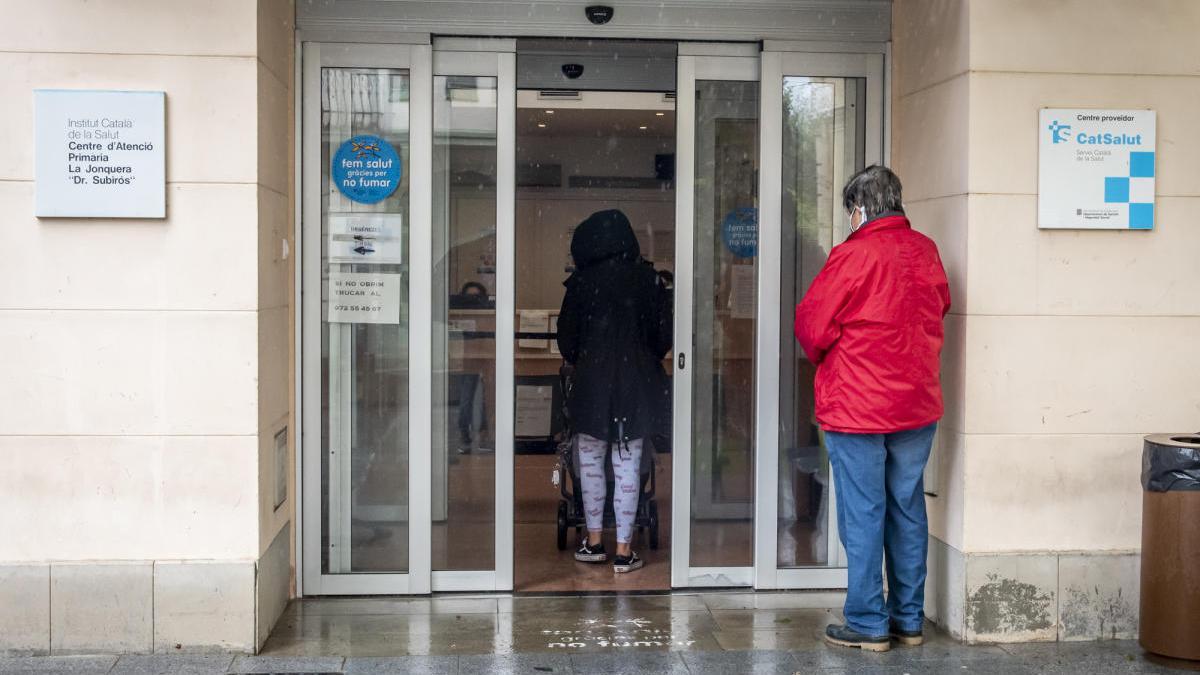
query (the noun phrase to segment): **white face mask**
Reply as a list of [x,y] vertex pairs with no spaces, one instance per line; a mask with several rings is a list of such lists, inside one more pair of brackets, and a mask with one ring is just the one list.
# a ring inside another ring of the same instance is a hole
[[[849,215],[849,224],[850,232],[853,233],[857,231],[865,224],[867,220],[864,207],[859,205],[852,210]],[[859,216],[857,227],[855,224],[854,214],[855,216],[856,212]]]

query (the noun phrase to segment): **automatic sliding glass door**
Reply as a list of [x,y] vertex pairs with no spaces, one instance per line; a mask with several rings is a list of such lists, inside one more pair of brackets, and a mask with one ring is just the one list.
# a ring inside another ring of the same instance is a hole
[[435,41],[433,91],[433,369],[432,518],[432,587],[434,591],[506,590],[512,589],[513,475],[512,398],[513,306],[513,228],[515,76],[515,43],[511,40],[450,40]]
[[[512,40],[439,40],[435,46],[306,44],[303,54],[303,535],[305,594],[427,593],[433,590],[510,590],[513,586],[516,281],[516,56]],[[846,177],[863,165],[882,161],[882,55],[759,51],[756,45],[679,45],[675,177],[675,333],[670,585],[832,589],[846,583],[827,458],[812,412],[812,367],[792,340],[790,314],[832,247],[846,236],[838,193]]]
[[429,230],[429,47],[309,44],[304,49],[303,181],[303,364],[304,584],[307,593],[421,593],[429,590],[428,452],[417,451],[429,438],[428,370],[429,342],[427,334],[412,327],[428,326]]
[[832,249],[849,235],[839,193],[847,178],[865,165],[882,162],[882,55],[763,52],[763,171],[760,184],[763,196],[760,281],[758,355],[762,362],[758,384],[758,507],[756,553],[756,586],[760,588],[828,588],[845,586],[844,556],[837,535],[836,498],[823,438],[814,415],[813,388],[814,368],[797,344],[791,331],[794,309]]
[[754,405],[756,305],[759,142],[759,65],[756,46],[680,45],[678,95],[676,346],[675,437],[672,586],[750,586],[753,582],[754,530],[754,433],[756,425]]

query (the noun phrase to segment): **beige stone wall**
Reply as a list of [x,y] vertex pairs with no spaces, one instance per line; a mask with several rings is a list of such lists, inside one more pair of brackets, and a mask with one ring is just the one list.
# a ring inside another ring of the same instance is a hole
[[893,20],[892,125],[892,163],[904,186],[906,210],[915,226],[936,240],[951,284],[952,310],[946,321],[946,342],[943,359],[943,378],[946,412],[938,434],[939,446],[932,461],[938,462],[938,485],[926,486],[939,496],[928,501],[931,534],[961,550],[964,524],[963,435],[965,412],[963,397],[966,369],[964,344],[965,298],[967,287],[967,184],[969,88],[967,27],[968,15],[966,3],[961,0],[901,0],[894,5]]
[[[300,498],[295,480],[295,451],[299,428],[294,407],[295,395],[295,283],[295,167],[295,10],[293,0],[260,0],[257,4],[258,93],[257,100],[258,172],[258,265],[259,479],[258,575],[256,641],[262,645],[295,589],[296,549],[291,524]],[[278,461],[275,455],[275,435],[286,428],[288,435],[288,452],[284,461],[287,501],[275,506]]]
[[[254,649],[256,566],[291,519],[292,501],[275,511],[273,434],[291,423],[291,268],[292,178],[292,1],[286,0],[186,2],[49,0],[0,2],[0,214],[0,249],[7,252],[0,274],[0,433],[0,532],[0,564],[24,571],[0,574],[0,598],[25,597],[27,581],[44,573],[67,601],[115,635],[82,635],[83,624],[54,632],[54,651],[104,648],[146,652],[180,632],[170,619],[218,609],[234,619],[217,632],[185,629],[212,646]],[[166,92],[167,219],[152,221],[40,219],[33,216],[33,90],[39,88],[161,90]],[[13,631],[0,601],[0,651],[47,651],[52,628],[39,620]],[[110,578],[132,589],[124,605],[107,607],[69,593]],[[288,569],[284,564],[281,588],[287,593]]]
[[[1140,548],[1140,436],[1149,432],[1190,430],[1200,426],[1200,403],[1190,374],[1200,369],[1200,296],[1190,259],[1200,247],[1200,235],[1191,215],[1200,203],[1200,135],[1195,128],[1195,111],[1200,102],[1200,48],[1193,31],[1200,22],[1200,4],[1186,0],[1072,0],[1050,3],[1027,0],[972,0],[970,7],[970,83],[968,269],[965,481],[967,486],[964,545],[966,551],[1063,550],[1134,550]],[[1155,109],[1158,121],[1156,223],[1154,232],[1043,232],[1036,230],[1037,110],[1046,106]]]
[[[1135,635],[1141,514],[1140,458],[1143,433],[1200,429],[1200,404],[1191,375],[1200,367],[1200,292],[1190,260],[1200,247],[1191,212],[1200,205],[1200,137],[1193,122],[1200,99],[1200,46],[1192,34],[1200,21],[1200,4],[1187,0],[895,0],[894,7],[893,162],[905,183],[908,209],[916,225],[938,239],[956,303],[948,322],[944,380],[947,402],[937,496],[929,499],[932,535],[929,614],[957,635],[980,641],[1080,639]],[[1148,108],[1158,111],[1156,222],[1154,232],[1037,230],[1038,110],[1045,107]],[[1038,610],[1018,617],[1004,602],[1004,583],[1038,600]]]
[[[1194,337],[1200,325],[1200,296],[1187,260],[1200,246],[1200,235],[1188,216],[1200,193],[1200,137],[1192,124],[1200,95],[1200,48],[1190,33],[1200,22],[1200,5],[1188,0],[1043,2],[1036,0],[898,0],[894,6],[894,163],[906,184],[906,201],[917,225],[937,238],[952,280],[956,308],[949,321],[945,379],[949,401],[938,498],[930,500],[935,536],[965,552],[1136,550],[1140,543],[1139,436],[1148,432],[1185,430],[1200,426],[1200,409],[1188,376],[1200,363]],[[1154,232],[1045,232],[1037,230],[1037,110],[1047,107],[1153,108],[1158,112],[1157,221]]]

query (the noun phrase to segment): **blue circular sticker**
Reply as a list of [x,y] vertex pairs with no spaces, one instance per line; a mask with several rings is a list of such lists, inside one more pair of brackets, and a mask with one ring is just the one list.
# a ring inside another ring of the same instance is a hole
[[377,203],[385,199],[398,188],[402,175],[401,160],[393,146],[383,139],[372,135],[358,135],[342,143],[333,157],[331,171],[332,179],[340,192],[353,201],[369,204]]
[[740,207],[734,209],[726,215],[722,222],[722,235],[724,243],[729,251],[739,258],[751,258],[756,256],[757,252],[758,218],[758,209],[753,207]]

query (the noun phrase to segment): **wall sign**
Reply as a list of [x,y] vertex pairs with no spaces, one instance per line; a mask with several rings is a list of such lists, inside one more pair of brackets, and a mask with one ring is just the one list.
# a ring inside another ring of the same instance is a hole
[[1044,229],[1153,229],[1155,220],[1155,148],[1156,112],[1148,110],[1041,109],[1039,119],[1039,176],[1038,225]]
[[165,94],[161,92],[78,90],[35,90],[35,144],[36,216],[44,217],[165,218]]
[[331,174],[334,182],[340,192],[353,201],[369,204],[379,203],[392,194],[398,188],[402,174],[401,160],[392,145],[380,137],[369,135],[358,135],[341,144],[332,159]]
[[753,207],[738,207],[729,212],[722,221],[722,235],[724,243],[729,251],[739,258],[750,258],[755,257],[757,253],[758,223],[758,209]]
[[401,295],[400,291],[401,275],[396,273],[352,273],[330,272],[328,278],[327,322],[335,323],[399,324]]

